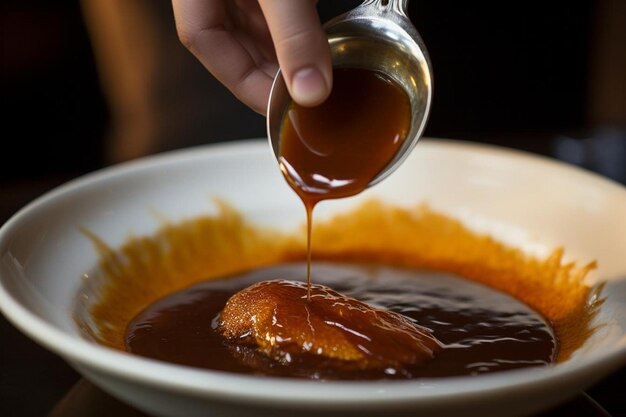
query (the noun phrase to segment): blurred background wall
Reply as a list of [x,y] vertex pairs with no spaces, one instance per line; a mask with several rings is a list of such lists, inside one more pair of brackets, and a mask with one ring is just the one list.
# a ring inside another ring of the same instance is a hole
[[[3,0],[0,14],[1,48],[0,63],[0,94],[3,106],[3,144],[0,182],[26,178],[68,178],[120,161],[166,150],[221,141],[265,136],[264,119],[237,102],[178,42],[169,0],[91,0],[58,2]],[[426,135],[492,143],[549,155],[590,168],[620,181],[626,181],[626,0],[607,0],[496,2],[468,2],[412,0],[409,13],[430,51],[435,75],[435,98]],[[323,21],[356,5],[359,1],[320,0],[318,6]]]

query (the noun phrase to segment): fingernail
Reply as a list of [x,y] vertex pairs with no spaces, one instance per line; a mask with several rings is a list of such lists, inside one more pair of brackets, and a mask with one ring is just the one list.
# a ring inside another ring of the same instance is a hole
[[327,85],[321,73],[317,68],[311,67],[297,71],[294,75],[292,81],[292,98],[299,104],[305,106],[313,106],[321,103],[327,97]]

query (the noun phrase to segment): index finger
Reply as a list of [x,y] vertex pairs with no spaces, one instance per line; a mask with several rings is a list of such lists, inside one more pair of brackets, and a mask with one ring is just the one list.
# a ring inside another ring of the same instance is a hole
[[319,104],[327,98],[332,87],[332,71],[330,51],[326,35],[320,24],[315,0],[258,0],[266,19],[276,50],[281,70],[285,76],[286,84],[292,98],[301,105],[312,106]]

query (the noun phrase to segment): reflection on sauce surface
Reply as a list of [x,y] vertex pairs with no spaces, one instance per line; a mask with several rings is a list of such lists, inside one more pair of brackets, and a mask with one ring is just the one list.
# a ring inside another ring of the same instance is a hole
[[[276,278],[302,280],[306,266],[302,263],[289,264],[253,270],[228,279],[204,282],[157,301],[140,314],[129,324],[125,343],[130,352],[170,362],[223,371],[321,379],[393,379],[463,375],[550,364],[556,356],[557,347],[550,327],[535,311],[505,293],[446,274],[383,266],[317,262],[312,281],[327,285],[346,295],[401,314],[408,319],[406,324],[431,329],[444,346],[440,348],[432,339],[420,339],[436,353],[431,360],[429,349],[416,358],[408,348],[410,340],[391,340],[396,331],[387,333],[373,332],[370,325],[332,311],[316,311],[315,296],[319,287],[313,286],[310,321],[319,319],[351,325],[346,331],[333,334],[334,341],[324,342],[324,335],[302,335],[310,330],[306,315],[291,315],[292,311],[280,311],[280,307],[307,306],[305,284],[299,287],[300,299],[282,305],[274,300],[269,300],[268,304],[278,305],[278,311],[269,311],[266,318],[257,315],[256,319],[277,326],[285,325],[280,333],[273,329],[274,334],[292,338],[298,344],[309,339],[319,341],[312,349],[335,345],[345,349],[334,355],[306,355],[288,348],[271,352],[284,354],[276,357],[257,350],[255,345],[224,340],[215,325],[219,315],[229,297],[251,284]],[[359,361],[363,359],[384,358],[376,367]],[[359,343],[342,342],[343,338],[351,333]],[[360,346],[363,350],[351,351],[353,346]],[[312,325],[320,330],[319,322]],[[355,354],[358,360],[351,360]]]
[[[399,370],[430,360],[442,347],[430,330],[411,322],[403,315],[386,309],[374,307],[320,284],[310,285],[310,298],[306,283],[290,280],[271,280],[259,282],[239,291],[229,299],[219,316],[216,328],[231,344],[243,345],[284,365],[310,369],[367,370],[384,369]],[[290,275],[297,277],[294,270]]]
[[[483,363],[475,358],[465,358],[465,364],[475,364],[466,373],[503,369],[511,365],[502,352],[508,352],[508,337],[522,338],[526,329],[531,331],[529,347],[542,339],[547,347],[527,365],[566,360],[594,330],[592,320],[601,301],[597,289],[584,284],[584,277],[595,264],[579,266],[562,261],[562,250],[555,250],[547,259],[539,259],[467,229],[460,222],[425,207],[399,208],[371,200],[357,209],[315,223],[316,238],[314,281],[368,303],[398,311],[428,328],[446,347],[420,366],[420,375],[453,374],[457,371],[435,371],[436,364],[452,363],[463,354],[489,348],[492,343],[503,343],[498,355]],[[131,238],[120,248],[113,250],[95,236],[89,235],[101,255],[99,268],[85,283],[78,298],[75,318],[84,335],[105,345],[123,350],[138,348],[149,327],[136,326],[141,319],[166,324],[169,319],[148,314],[158,310],[167,311],[183,300],[198,297],[195,313],[160,331],[176,331],[181,322],[192,323],[207,331],[196,335],[201,342],[184,355],[197,358],[225,354],[228,343],[210,351],[204,339],[217,336],[212,330],[212,321],[233,293],[261,279],[303,279],[303,263],[293,267],[288,265],[306,260],[306,246],[301,232],[287,234],[254,226],[226,204],[218,202],[218,214],[165,225],[153,236]],[[509,294],[539,313],[552,327],[554,336],[541,320],[522,304],[489,289],[481,289],[505,298],[514,311],[498,310],[501,304],[484,304],[482,296],[468,299],[458,293],[474,287],[475,282]],[[230,350],[235,356],[229,365],[268,374],[276,373],[275,368],[241,346]],[[479,331],[483,341],[492,338],[497,342],[476,343],[454,339],[454,327]],[[184,361],[173,352],[167,358],[149,349],[168,349],[156,344],[141,353],[173,362]],[[525,325],[523,329],[501,324],[512,317]],[[446,272],[465,279],[461,281],[436,273],[422,273],[417,270]],[[426,286],[426,281],[446,287],[437,294]],[[400,365],[396,378],[416,372]],[[191,314],[184,301],[180,306],[180,314]],[[134,336],[127,341],[128,329]],[[363,264],[380,266],[372,269]],[[485,313],[495,308],[496,314]],[[373,277],[369,270],[378,271]],[[472,347],[458,347],[464,343]]]

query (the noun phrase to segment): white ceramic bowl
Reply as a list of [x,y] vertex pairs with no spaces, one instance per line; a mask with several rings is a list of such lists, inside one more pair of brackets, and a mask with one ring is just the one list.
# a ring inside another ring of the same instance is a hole
[[72,319],[73,299],[81,283],[81,275],[95,266],[97,254],[78,228],[84,225],[115,248],[130,234],[152,234],[160,225],[152,210],[175,220],[214,211],[210,196],[225,198],[255,223],[293,229],[303,223],[304,213],[300,202],[282,179],[266,141],[249,141],[184,150],[138,160],[97,172],[66,184],[31,203],[0,228],[0,307],[9,320],[37,342],[66,359],[73,367],[104,390],[151,414],[162,416],[247,415],[332,415],[358,411],[362,415],[400,414],[415,415],[520,415],[542,409],[569,398],[626,362],[626,189],[595,175],[553,161],[503,149],[439,140],[424,140],[393,176],[356,198],[324,203],[319,208],[320,217],[345,210],[362,199],[377,196],[401,206],[427,200],[435,209],[452,214],[476,230],[484,231],[533,253],[542,253],[563,244],[569,256],[583,262],[597,258],[599,266],[593,277],[609,281],[604,292],[607,298],[596,320],[605,324],[570,360],[552,367],[511,371],[471,377],[391,382],[321,382],[245,376],[194,369],[155,361],[102,347],[82,338]]

